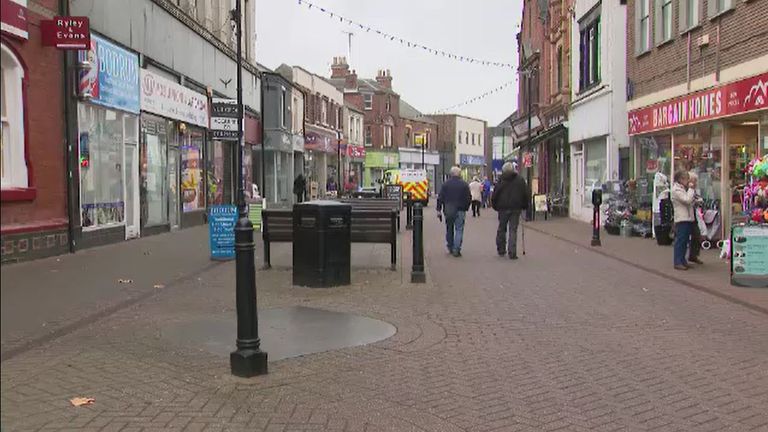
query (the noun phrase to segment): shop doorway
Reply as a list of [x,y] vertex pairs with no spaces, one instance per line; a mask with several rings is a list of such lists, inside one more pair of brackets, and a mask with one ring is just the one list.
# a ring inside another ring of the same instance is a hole
[[573,217],[582,220],[589,220],[588,214],[589,212],[583,207],[584,199],[584,155],[580,145],[579,145],[577,150],[573,153],[572,162],[573,177],[572,180],[572,192],[570,201],[571,203],[571,213]]
[[126,239],[139,238],[139,189],[138,185],[139,179],[138,156],[138,147],[134,144],[126,144],[124,148],[124,163],[125,167],[124,171],[125,195],[125,222],[126,226],[125,233]]
[[168,154],[168,174],[169,196],[169,220],[171,229],[178,229],[180,226],[180,213],[179,211],[180,205],[178,185],[180,185],[178,163],[179,165],[179,149],[176,147],[170,147]]

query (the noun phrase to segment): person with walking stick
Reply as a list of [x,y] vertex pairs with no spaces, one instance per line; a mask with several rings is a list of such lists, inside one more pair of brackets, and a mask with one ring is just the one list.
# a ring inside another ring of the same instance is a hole
[[518,171],[517,164],[510,162],[503,164],[501,178],[495,189],[491,198],[492,208],[498,212],[499,225],[497,230],[496,245],[499,256],[508,255],[511,260],[517,260],[517,232],[520,219],[523,210],[527,209],[531,200],[531,194],[527,184]]

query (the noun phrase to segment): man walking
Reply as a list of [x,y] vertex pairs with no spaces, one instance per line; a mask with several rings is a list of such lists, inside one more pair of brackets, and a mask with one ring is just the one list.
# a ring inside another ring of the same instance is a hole
[[446,245],[449,252],[455,257],[460,257],[463,238],[463,234],[466,212],[470,206],[471,196],[469,186],[465,181],[461,179],[461,169],[455,166],[450,169],[450,177],[442,186],[438,196],[437,205],[438,219],[445,215],[446,231]]
[[472,182],[469,185],[471,195],[471,199],[472,217],[480,217],[480,210],[483,199],[483,184],[480,183],[477,177],[474,177]]
[[525,181],[517,172],[517,165],[510,162],[503,164],[501,178],[494,191],[491,200],[492,208],[498,212],[499,222],[496,239],[497,251],[500,257],[508,254],[509,258],[514,260],[518,258],[516,249],[517,241],[517,231],[522,210],[527,209],[531,198],[529,189]]

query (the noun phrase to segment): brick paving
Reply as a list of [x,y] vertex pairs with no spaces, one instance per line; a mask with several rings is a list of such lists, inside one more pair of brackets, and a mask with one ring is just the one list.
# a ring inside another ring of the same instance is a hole
[[[290,274],[284,267],[258,274],[260,308],[300,305],[363,315],[392,323],[398,330],[395,336],[377,343],[272,362],[269,376],[246,380],[229,376],[228,358],[190,346],[169,344],[163,337],[163,327],[202,316],[234,318],[233,263],[214,266],[193,277],[179,280],[126,308],[2,362],[2,430],[185,431],[603,431],[768,431],[768,315],[533,230],[526,231],[527,255],[515,262],[495,256],[493,213],[468,221],[463,259],[446,255],[440,227],[428,210],[426,228],[428,285],[409,285],[407,264],[397,272],[385,271],[387,253],[378,246],[360,248],[358,253],[383,264],[355,268],[352,286],[321,291],[291,287]],[[67,399],[77,396],[95,397],[95,405],[72,408]],[[288,245],[279,245],[275,257],[287,257]],[[401,246],[405,264],[409,263],[408,241]]]

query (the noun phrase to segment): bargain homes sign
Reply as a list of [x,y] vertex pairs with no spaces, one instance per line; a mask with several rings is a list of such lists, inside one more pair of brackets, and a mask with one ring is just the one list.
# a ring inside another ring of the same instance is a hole
[[764,109],[768,109],[768,72],[760,75],[706,90],[689,94],[685,96],[628,112],[629,132],[630,136],[692,124]]

